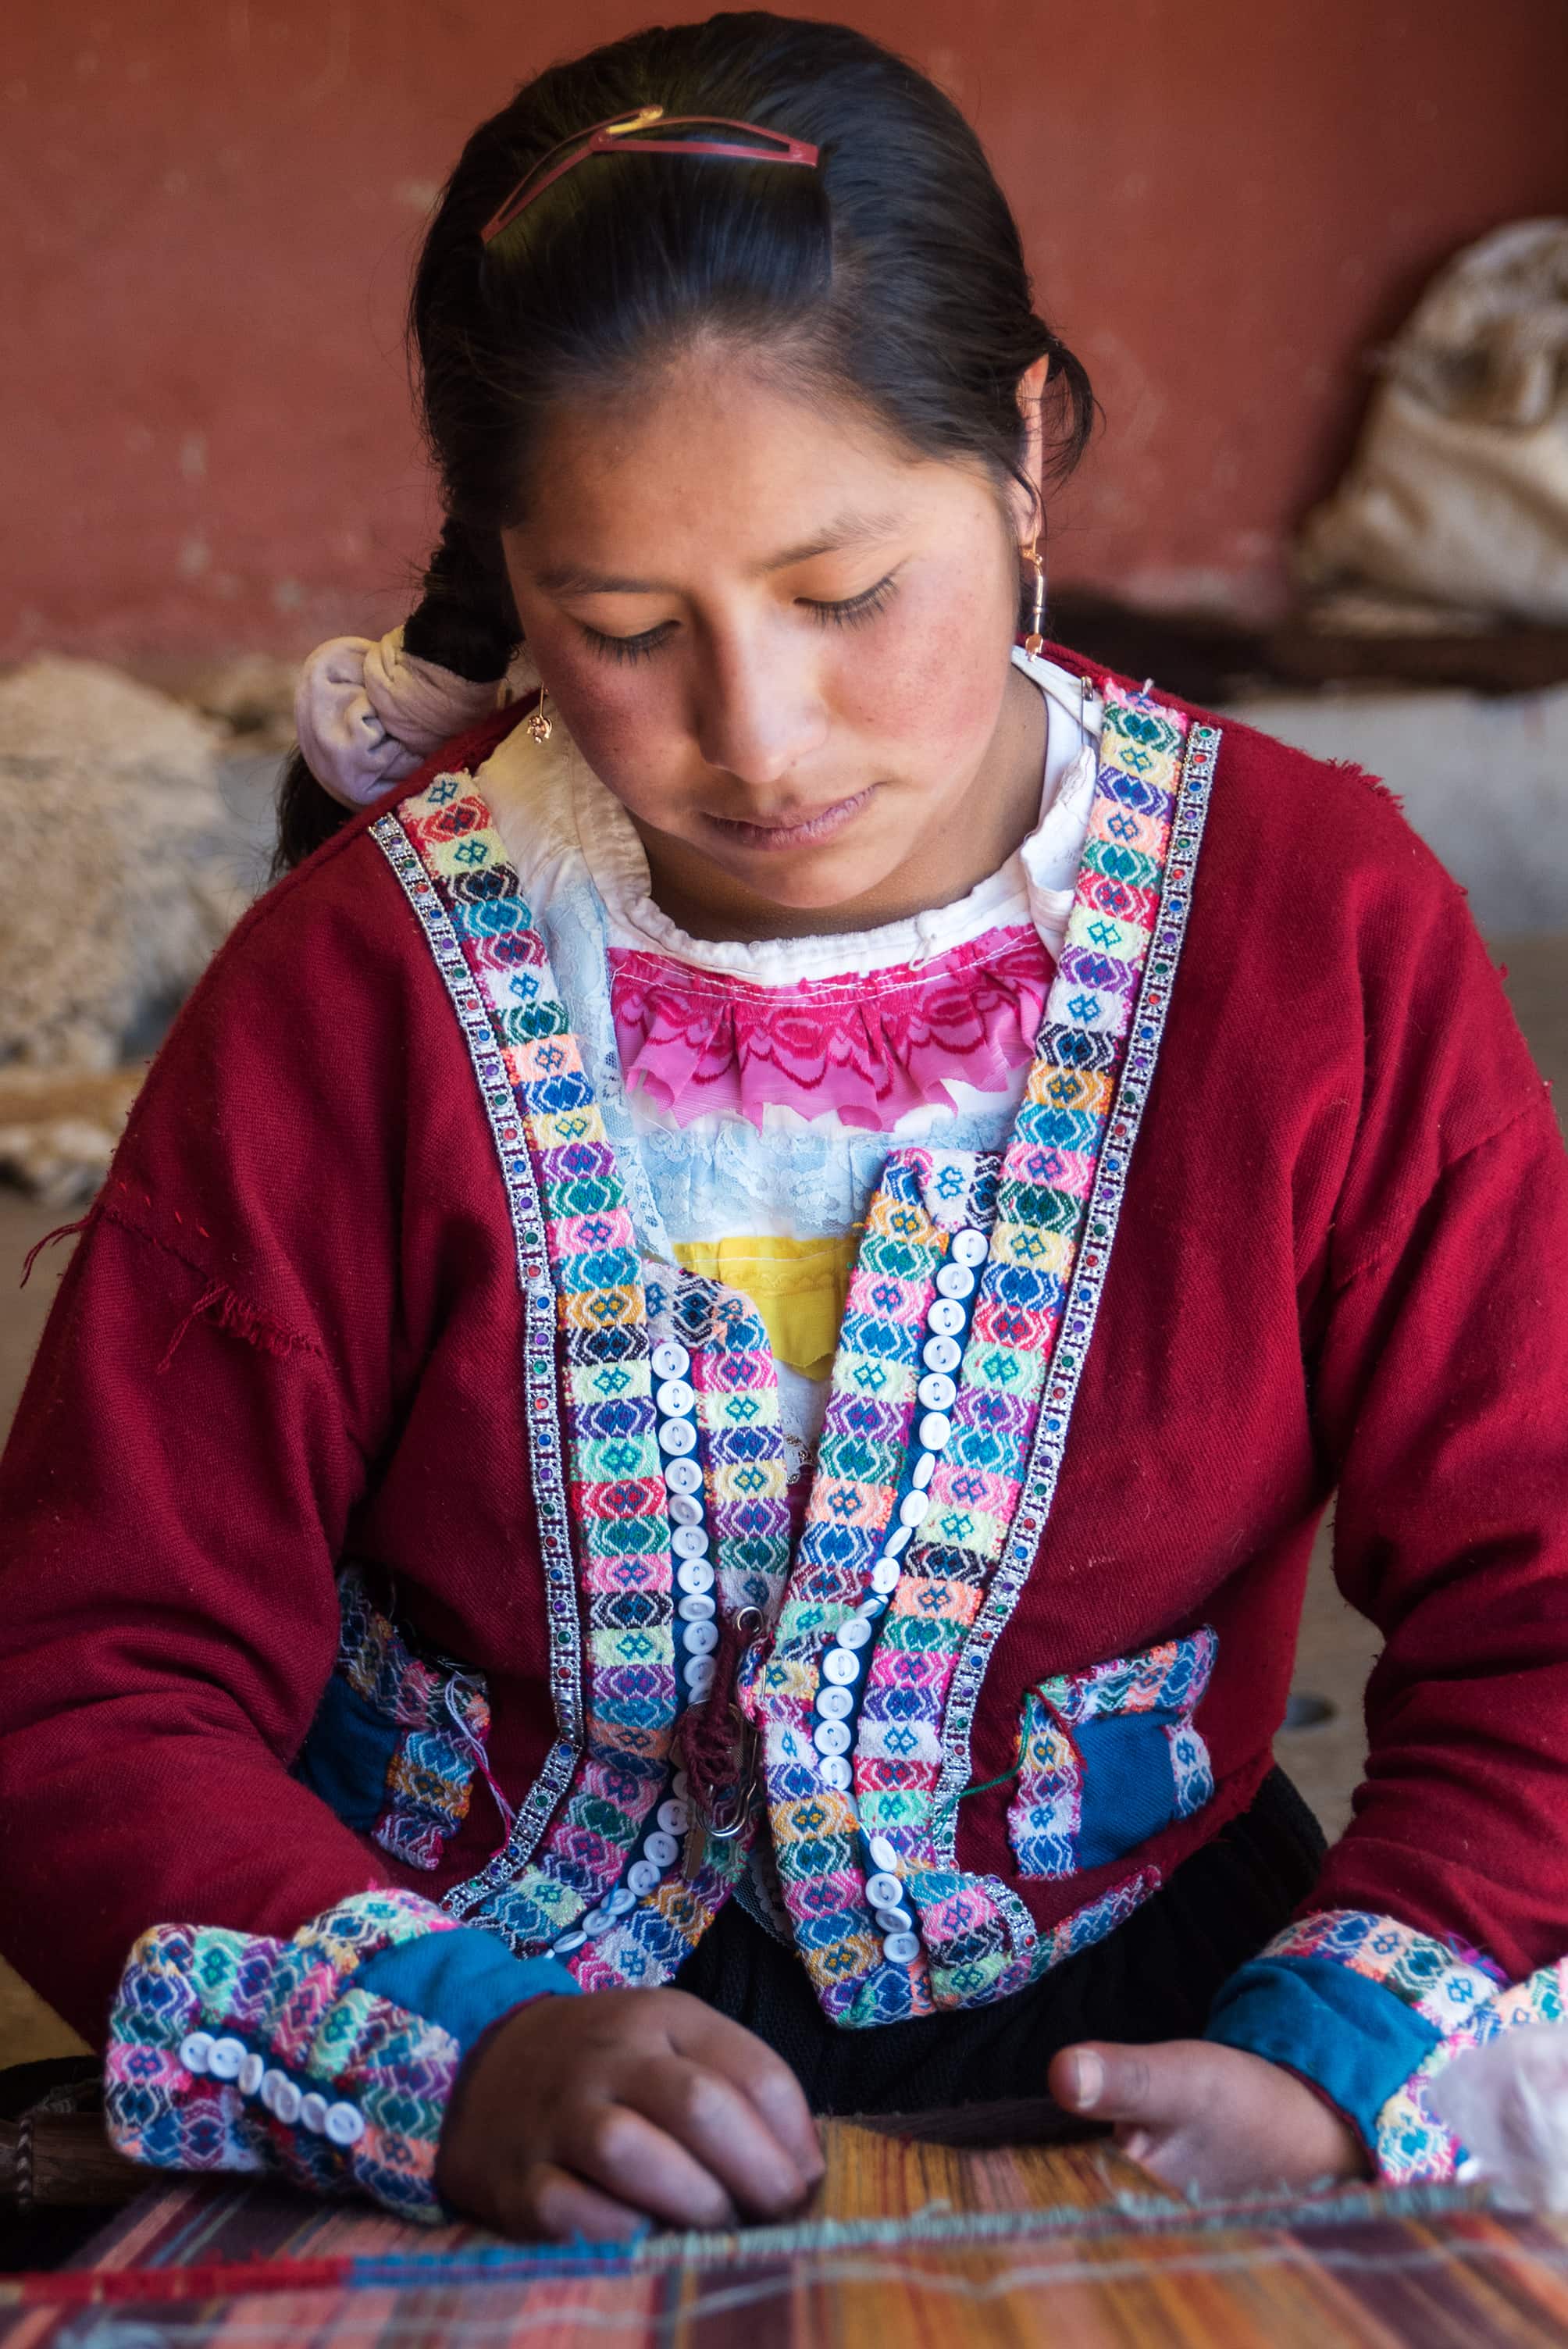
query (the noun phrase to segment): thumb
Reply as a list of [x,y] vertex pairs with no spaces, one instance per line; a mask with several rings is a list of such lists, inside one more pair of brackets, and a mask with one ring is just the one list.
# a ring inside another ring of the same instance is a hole
[[1051,2094],[1065,2109],[1109,2123],[1130,2124],[1157,2128],[1185,2116],[1189,2099],[1182,2094],[1184,2067],[1180,2048],[1128,2046],[1110,2043],[1083,2043],[1057,2052],[1047,2075]]

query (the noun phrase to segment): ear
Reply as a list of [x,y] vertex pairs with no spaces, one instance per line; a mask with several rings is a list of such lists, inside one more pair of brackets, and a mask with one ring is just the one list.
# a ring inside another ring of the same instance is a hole
[[1050,363],[1048,354],[1035,361],[1021,376],[1016,386],[1016,400],[1026,429],[1022,467],[1036,489],[1033,499],[1015,483],[1009,493],[1020,545],[1029,544],[1043,519],[1043,503],[1039,492],[1044,454],[1044,434],[1042,405]]

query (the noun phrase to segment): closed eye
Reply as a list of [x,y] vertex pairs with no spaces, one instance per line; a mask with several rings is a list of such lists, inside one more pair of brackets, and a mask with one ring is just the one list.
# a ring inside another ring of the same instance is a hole
[[891,574],[857,596],[836,602],[817,602],[800,599],[820,626],[853,626],[871,619],[885,608],[895,592],[896,574]]
[[[853,626],[875,618],[890,603],[896,589],[896,573],[892,573],[855,597],[835,601],[799,599],[800,605],[821,626]],[[662,647],[676,630],[677,623],[669,621],[634,636],[618,636],[595,629],[584,622],[578,623],[593,648],[608,658],[629,664],[649,657]]]

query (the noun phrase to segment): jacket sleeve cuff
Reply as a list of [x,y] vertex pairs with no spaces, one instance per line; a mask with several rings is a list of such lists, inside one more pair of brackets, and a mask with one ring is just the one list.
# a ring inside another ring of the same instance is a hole
[[[1389,1918],[1364,1912],[1336,1911],[1311,1916],[1291,1926],[1222,1987],[1204,2036],[1286,2067],[1317,2088],[1356,2130],[1382,2178],[1452,2176],[1457,2149],[1449,2142],[1441,2167],[1409,2168],[1389,2127],[1395,2103],[1455,2031],[1460,2030],[1498,1992],[1499,1974],[1484,1958],[1440,1942]],[[1426,2147],[1421,2159],[1437,2159],[1438,2148]]]
[[[281,2173],[317,2194],[366,2194],[400,2216],[434,2222],[443,2216],[434,2183],[440,2127],[466,2047],[498,2016],[528,1998],[576,1985],[553,1961],[519,1961],[475,1929],[463,1929],[427,1899],[397,1889],[360,1894],[316,1918],[288,1940],[181,1925],[155,1926],[134,1946],[114,2002],[105,2068],[106,2118],[111,2141],[127,2158],[167,2169]],[[404,2002],[428,1992],[434,2013]],[[433,1945],[454,1944],[449,1961]]]

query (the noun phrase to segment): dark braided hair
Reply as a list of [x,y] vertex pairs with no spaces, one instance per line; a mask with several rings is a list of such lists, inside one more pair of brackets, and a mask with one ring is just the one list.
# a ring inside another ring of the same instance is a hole
[[[407,649],[473,680],[501,677],[520,637],[499,534],[525,518],[531,453],[552,409],[632,379],[711,333],[768,347],[776,370],[856,402],[919,456],[979,461],[998,484],[1026,481],[1017,380],[1041,357],[1048,357],[1046,481],[1065,479],[1086,448],[1096,411],[1086,371],[1037,314],[1016,226],[975,133],[952,102],[911,65],[850,27],[753,12],[642,32],[545,71],[470,137],[431,222],[415,278],[410,316],[427,430],[448,517],[404,636]],[[693,157],[593,156],[563,175],[487,248],[479,233],[532,165],[575,133],[643,106],[754,122],[818,145],[817,170]],[[278,865],[292,865],[348,819],[296,755],[282,785]]]

